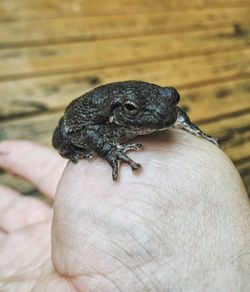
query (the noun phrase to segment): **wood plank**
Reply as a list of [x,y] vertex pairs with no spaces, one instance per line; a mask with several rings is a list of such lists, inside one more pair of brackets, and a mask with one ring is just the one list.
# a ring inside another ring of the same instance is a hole
[[[42,113],[53,110],[62,110],[71,100],[98,85],[123,80],[132,79],[143,80],[156,83],[163,86],[171,85],[179,89],[181,93],[186,100],[185,107],[190,107],[198,98],[200,103],[204,102],[203,107],[205,112],[211,113],[210,117],[220,115],[226,108],[229,112],[238,111],[250,106],[249,103],[250,53],[250,49],[243,49],[233,52],[219,53],[176,59],[117,67],[98,70],[90,70],[83,72],[45,77],[34,78],[25,80],[9,81],[0,83],[0,96],[5,102],[1,104],[0,111],[0,120],[31,114]],[[198,87],[204,83],[217,83],[212,87],[208,87],[192,91],[194,96],[186,97],[185,88]],[[193,113],[196,119],[200,119],[203,114],[202,110]],[[227,103],[227,107],[217,106],[221,102]],[[219,80],[222,84],[225,80],[229,81],[225,84],[218,85]],[[238,102],[235,104],[235,96],[237,96]]]
[[220,10],[214,8],[210,8],[202,10],[174,11],[164,11],[155,13],[151,13],[130,15],[119,15],[91,17],[74,17],[49,19],[26,20],[6,22],[2,22],[0,26],[0,48],[19,46],[25,46],[63,42],[100,39],[109,38],[119,38],[123,37],[167,32],[171,33],[182,30],[188,31],[189,30],[205,29],[209,27],[235,26],[238,30],[242,28],[242,24],[247,23],[249,18],[250,8],[234,7],[236,8],[227,8]]
[[243,113],[236,116],[232,115],[226,118],[225,117],[219,120],[200,125],[201,128],[205,131],[219,138],[222,148],[225,152],[233,161],[237,161],[245,157],[249,157],[250,141],[250,107],[248,113]]
[[203,54],[220,51],[226,51],[247,46],[250,40],[250,27],[244,29],[244,34],[240,36],[233,26],[227,28],[213,29],[206,31],[205,35],[203,31],[173,33],[172,34],[134,37],[126,39],[112,39],[96,41],[92,42],[90,41],[75,43],[51,45],[36,47],[9,49],[4,49],[0,51],[0,81],[6,80],[46,75],[61,74],[67,72],[72,72],[102,68],[113,66],[119,66],[172,58],[180,58],[197,54]]
[[[233,80],[229,82],[224,82],[217,84],[213,84],[196,88],[187,88],[180,91],[182,98],[180,105],[187,111],[194,121],[202,126],[211,122],[215,122],[225,118],[225,121],[228,121],[228,117],[243,113],[250,111],[250,101],[249,97],[250,91],[250,78],[242,80]],[[207,130],[215,135],[217,135],[216,131],[212,129]],[[249,120],[248,122],[250,123],[250,116],[248,116]]]
[[137,1],[129,0],[109,1],[105,1],[105,6],[102,0],[94,0],[90,1],[86,0],[74,0],[70,1],[66,0],[37,0],[35,1],[31,0],[0,0],[0,18],[13,19],[20,18],[25,19],[30,18],[35,19],[53,17],[57,17],[77,15],[103,15],[124,14],[152,12],[172,10],[205,9],[203,8],[212,7],[219,8],[232,7],[249,6],[249,1],[245,0],[210,0],[205,2],[202,0],[196,0],[188,1],[184,0],[174,1],[175,0],[170,1],[160,0],[156,1],[144,0]]

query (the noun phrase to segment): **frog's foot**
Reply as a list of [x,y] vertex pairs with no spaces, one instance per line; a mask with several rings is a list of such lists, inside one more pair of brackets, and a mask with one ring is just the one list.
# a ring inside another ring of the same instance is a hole
[[106,157],[105,157],[107,161],[108,161],[112,168],[112,176],[114,181],[118,179],[119,173],[120,161],[124,162],[130,165],[133,171],[138,171],[141,167],[141,165],[135,162],[126,155],[125,153],[130,150],[134,150],[138,151],[143,149],[141,144],[127,144],[125,145],[118,145],[110,150]]
[[70,152],[64,155],[63,156],[71,161],[76,164],[79,161],[77,160],[84,159],[91,160],[95,158],[96,156],[95,152],[90,150],[75,150],[72,152]]
[[218,140],[217,139],[213,137],[208,135],[205,133],[190,121],[189,117],[187,115],[184,111],[177,107],[177,119],[175,123],[172,127],[182,129],[194,135],[202,138],[216,145],[217,146],[219,146]]

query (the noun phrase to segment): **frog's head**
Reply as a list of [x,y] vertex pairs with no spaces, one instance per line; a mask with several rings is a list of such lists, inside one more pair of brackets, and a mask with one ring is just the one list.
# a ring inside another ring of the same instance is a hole
[[124,126],[131,129],[139,134],[165,129],[171,126],[175,123],[177,116],[176,106],[180,98],[179,94],[175,88],[171,87],[161,87],[157,85],[140,81],[127,81],[125,82],[119,82],[119,85],[112,94],[114,94],[113,103],[111,104],[109,116],[109,122],[120,126]]

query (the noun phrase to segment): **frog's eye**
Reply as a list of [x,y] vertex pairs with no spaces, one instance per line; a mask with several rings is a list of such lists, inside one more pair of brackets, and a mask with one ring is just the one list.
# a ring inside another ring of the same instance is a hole
[[139,110],[137,104],[136,104],[132,101],[127,100],[128,101],[126,101],[123,103],[123,107],[126,113],[128,113],[130,115],[135,115],[137,114]]

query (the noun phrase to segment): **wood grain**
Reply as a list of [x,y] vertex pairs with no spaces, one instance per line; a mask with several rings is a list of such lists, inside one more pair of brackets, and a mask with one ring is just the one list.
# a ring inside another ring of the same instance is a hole
[[33,46],[37,46],[45,44],[76,42],[87,40],[105,39],[112,38],[127,38],[133,36],[173,33],[177,32],[201,29],[205,30],[210,28],[235,27],[244,31],[244,25],[249,23],[249,18],[250,8],[242,7],[235,7],[233,8],[226,8],[222,10],[217,8],[209,8],[205,10],[169,11],[169,10],[152,13],[116,15],[102,16],[86,16],[53,18],[48,21],[47,19],[25,20],[19,20],[8,22],[1,21],[0,30],[0,48],[10,47]]
[[160,35],[133,37],[126,39],[111,39],[92,42],[90,41],[75,43],[42,46],[13,49],[6,49],[0,50],[0,81],[14,79],[26,78],[33,76],[45,76],[70,72],[110,67],[111,66],[121,66],[127,64],[134,64],[140,62],[147,62],[159,59],[183,58],[197,54],[205,54],[209,52],[226,51],[247,46],[250,41],[249,27],[244,37],[238,36],[235,32],[235,28],[228,27],[226,28],[208,30],[205,35],[202,30],[200,31],[179,33],[172,35]]
[[[85,72],[70,73],[46,77],[32,78],[25,80],[19,80],[15,82],[15,86],[13,86],[13,81],[4,82],[0,83],[0,94],[5,101],[0,110],[0,120],[35,113],[42,113],[50,111],[61,110],[74,98],[83,94],[98,85],[121,80],[132,79],[143,80],[156,83],[163,86],[170,85],[178,88],[185,99],[185,95],[182,89],[200,86],[203,84],[212,84],[216,83],[212,92],[207,93],[205,89],[199,93],[201,99],[206,96],[207,107],[205,111],[216,107],[216,111],[212,111],[215,115],[219,115],[221,107],[217,105],[220,103],[230,103],[232,106],[227,110],[231,111],[240,110],[248,105],[247,96],[250,93],[247,91],[250,74],[250,49],[242,49],[231,52],[217,53],[186,58],[173,58],[169,60],[153,61],[153,62],[123,66],[98,70],[88,70]],[[231,94],[225,99],[216,98],[225,91],[231,92],[232,89],[226,86],[235,86],[236,87]],[[231,81],[229,84],[224,85],[220,89],[218,82]],[[243,79],[239,89],[237,81]],[[239,103],[234,103],[236,95]],[[193,99],[191,103],[197,101]],[[195,111],[198,113],[203,111]]]
[[135,1],[131,0],[105,1],[105,6],[102,0],[94,0],[90,1],[86,0],[52,0],[54,1],[46,0],[35,0],[37,1],[29,0],[0,0],[0,17],[7,19],[14,19],[18,18],[25,19],[32,19],[47,18],[77,15],[90,16],[95,16],[119,14],[120,15],[126,14],[143,13],[147,12],[148,13],[171,10],[177,11],[182,10],[197,9],[202,10],[211,7],[219,9],[223,9],[226,7],[249,7],[249,1],[243,0],[211,0],[207,1],[199,0],[185,1],[187,0],[171,1],[159,0],[155,1],[145,0]]

